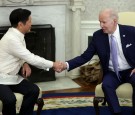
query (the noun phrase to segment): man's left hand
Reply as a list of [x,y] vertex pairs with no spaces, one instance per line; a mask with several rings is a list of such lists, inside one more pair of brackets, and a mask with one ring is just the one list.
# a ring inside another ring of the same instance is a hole
[[135,73],[135,67],[131,72],[130,77]]
[[23,77],[27,78],[28,77],[31,75],[31,70],[30,66],[26,63],[24,63],[22,69],[22,73]]

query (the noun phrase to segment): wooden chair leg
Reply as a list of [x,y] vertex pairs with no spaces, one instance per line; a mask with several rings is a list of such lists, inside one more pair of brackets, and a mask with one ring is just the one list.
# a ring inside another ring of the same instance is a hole
[[37,114],[35,115],[41,115],[42,107],[43,109],[44,102],[42,98],[39,98],[37,101],[38,109],[37,110]]
[[101,102],[103,102],[104,98],[105,97],[94,97],[93,103],[96,115],[100,115],[99,107],[98,103]]
[[107,101],[106,102],[106,98],[104,96],[104,100],[102,104],[104,106],[105,106]]

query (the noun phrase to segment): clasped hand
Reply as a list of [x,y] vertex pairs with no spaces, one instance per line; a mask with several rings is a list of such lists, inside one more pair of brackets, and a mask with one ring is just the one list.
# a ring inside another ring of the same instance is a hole
[[53,68],[56,72],[60,73],[61,72],[67,68],[67,66],[65,62],[64,62],[57,61],[53,63]]

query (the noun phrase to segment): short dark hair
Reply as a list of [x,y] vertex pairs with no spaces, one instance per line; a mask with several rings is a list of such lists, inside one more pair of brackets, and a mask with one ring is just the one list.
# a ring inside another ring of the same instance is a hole
[[9,19],[12,27],[17,27],[17,26],[20,21],[24,24],[25,24],[31,14],[31,11],[30,11],[26,9],[19,8],[14,10],[13,10],[10,15]]

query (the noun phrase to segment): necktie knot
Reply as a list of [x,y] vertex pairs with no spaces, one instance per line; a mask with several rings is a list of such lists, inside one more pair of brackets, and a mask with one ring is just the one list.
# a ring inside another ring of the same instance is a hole
[[110,35],[111,41],[114,40],[115,40],[115,36],[112,34]]
[[113,36],[114,37],[112,33],[110,36],[112,40]]

